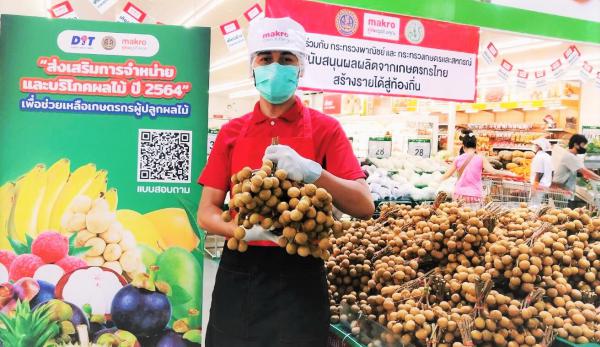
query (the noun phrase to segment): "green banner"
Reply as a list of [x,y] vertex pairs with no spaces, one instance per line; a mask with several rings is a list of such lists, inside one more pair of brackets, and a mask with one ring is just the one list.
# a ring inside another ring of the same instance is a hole
[[[0,36],[0,286],[9,289],[12,297],[0,299],[0,326],[14,325],[15,329],[0,329],[0,340],[6,346],[24,347],[83,342],[83,330],[100,345],[134,346],[136,340],[143,346],[152,346],[161,341],[200,342],[202,283],[202,235],[195,223],[195,205],[200,193],[196,178],[206,162],[210,29],[192,28],[9,16],[1,16]],[[48,320],[32,311],[36,306],[51,313]],[[119,328],[119,333],[109,330],[102,333],[102,328]]]

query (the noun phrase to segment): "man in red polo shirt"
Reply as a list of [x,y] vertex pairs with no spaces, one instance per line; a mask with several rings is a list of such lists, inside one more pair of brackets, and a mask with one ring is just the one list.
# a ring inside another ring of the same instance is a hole
[[[244,167],[259,168],[264,157],[272,160],[278,167],[287,171],[290,178],[322,187],[332,193],[334,204],[339,210],[359,218],[369,218],[375,209],[364,175],[341,126],[337,120],[304,106],[294,94],[305,66],[306,36],[303,26],[289,18],[265,18],[251,23],[248,35],[248,44],[253,77],[260,96],[252,112],[229,122],[222,127],[199,182],[204,186],[198,213],[199,225],[210,233],[231,237],[236,225],[222,221],[221,216],[223,203],[230,188],[230,176]],[[327,283],[322,259],[289,255],[275,244],[276,236],[258,226],[246,231],[245,239],[250,246],[244,254],[224,248],[214,288],[206,341],[207,347],[254,347],[282,346],[313,347],[326,346],[328,328],[329,306]],[[278,137],[280,145],[270,146],[272,137]]]

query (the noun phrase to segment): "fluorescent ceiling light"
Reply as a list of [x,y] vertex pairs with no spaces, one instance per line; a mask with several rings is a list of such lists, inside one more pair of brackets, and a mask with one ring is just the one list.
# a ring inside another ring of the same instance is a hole
[[253,83],[251,79],[245,79],[239,81],[224,83],[217,85],[214,86],[209,89],[209,93],[217,93],[226,91],[238,88],[249,86],[251,86]]
[[190,27],[211,11],[217,6],[223,2],[223,0],[209,0],[203,3],[200,7],[189,16],[181,22],[181,26],[182,25],[186,27]]
[[255,97],[260,95],[258,91],[254,88],[250,89],[249,89],[236,92],[229,94],[229,98],[232,99],[234,99],[246,97]]
[[217,61],[210,66],[210,72],[212,72],[231,66],[245,61],[249,63],[250,59],[247,50],[243,50],[225,58]]

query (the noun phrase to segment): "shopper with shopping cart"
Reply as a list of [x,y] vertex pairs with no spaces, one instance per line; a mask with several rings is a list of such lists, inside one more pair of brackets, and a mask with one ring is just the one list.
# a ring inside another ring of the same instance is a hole
[[456,173],[457,179],[453,196],[453,200],[461,200],[473,207],[477,207],[481,205],[484,197],[483,190],[483,182],[482,180],[483,172],[499,175],[508,175],[513,176],[514,174],[495,169],[490,163],[485,156],[478,154],[476,150],[477,144],[477,139],[474,133],[468,129],[463,129],[459,138],[462,143],[462,153],[455,160],[446,173],[442,176],[441,180],[444,181]]
[[551,148],[551,143],[544,137],[533,140],[535,156],[531,162],[530,179],[531,184],[530,201],[530,205],[534,207],[540,206],[545,199],[547,190],[552,185],[552,176],[553,172],[552,159],[550,154]]
[[578,175],[580,175],[587,179],[596,181],[600,180],[600,177],[584,167],[583,159],[577,156],[583,155],[587,152],[587,148],[588,141],[584,135],[579,134],[575,134],[569,139],[568,150],[560,158],[554,174],[553,182],[558,185],[571,192],[571,199],[569,203],[569,207],[574,208],[587,205],[583,200],[577,199],[575,195]]

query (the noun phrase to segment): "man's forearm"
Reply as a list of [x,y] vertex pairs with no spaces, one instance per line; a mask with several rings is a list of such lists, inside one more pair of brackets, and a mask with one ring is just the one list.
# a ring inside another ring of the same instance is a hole
[[314,184],[325,189],[332,195],[334,204],[341,211],[354,217],[366,219],[371,217],[374,211],[374,204],[366,182],[355,181],[339,178],[323,169],[322,174]]
[[222,210],[215,206],[201,206],[198,211],[198,223],[201,228],[211,234],[224,236],[225,237],[232,237],[235,229],[235,225],[231,222],[227,222],[223,221],[221,216]]

